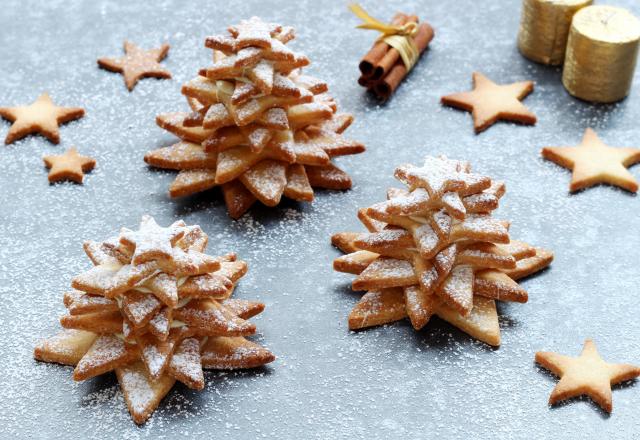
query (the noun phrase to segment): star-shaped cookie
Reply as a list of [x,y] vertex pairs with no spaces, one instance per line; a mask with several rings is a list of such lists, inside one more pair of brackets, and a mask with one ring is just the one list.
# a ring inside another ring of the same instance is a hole
[[129,41],[125,41],[124,46],[125,56],[117,59],[109,58],[101,58],[97,61],[99,66],[105,69],[123,74],[126,85],[129,91],[133,90],[139,79],[147,77],[164,78],[171,78],[171,74],[159,63],[166,57],[170,47],[168,44],[163,44],[160,48],[144,50]]
[[612,394],[611,385],[626,381],[640,376],[640,367],[627,364],[608,364],[600,356],[592,339],[587,339],[584,344],[582,352],[579,357],[575,358],[551,352],[537,352],[535,356],[536,363],[560,377],[560,381],[552,392],[549,401],[552,405],[560,401],[581,395],[588,395],[607,412],[612,412]]
[[80,118],[84,115],[84,109],[73,107],[60,107],[55,105],[46,92],[39,96],[35,102],[27,106],[7,107],[0,107],[0,116],[8,120],[13,123],[5,139],[5,144],[9,144],[30,134],[34,133],[38,133],[44,136],[54,143],[58,144],[60,139],[59,132],[59,124]]
[[48,176],[49,182],[55,182],[65,180],[70,180],[79,183],[83,182],[84,173],[92,170],[96,163],[95,159],[78,154],[77,149],[74,146],[61,155],[45,156],[43,158],[46,167],[50,169]]
[[132,260],[133,264],[141,264],[155,259],[168,258],[172,257],[171,249],[180,238],[185,234],[186,230],[185,226],[183,222],[175,222],[168,227],[160,227],[151,216],[146,215],[142,217],[139,230],[135,231],[125,230],[121,235],[120,242],[132,249]]
[[235,39],[235,48],[240,49],[247,47],[257,47],[270,48],[273,37],[282,30],[282,26],[265,22],[258,17],[253,16],[248,20],[242,20],[239,25],[229,27],[229,31]]
[[640,149],[634,148],[618,148],[608,146],[601,141],[593,129],[587,128],[580,145],[571,147],[543,147],[542,152],[543,157],[563,167],[573,170],[572,178],[569,191],[574,192],[601,183],[605,183],[620,187],[634,193],[638,191],[638,182],[626,168],[640,161]]
[[519,122],[523,124],[534,125],[537,120],[536,116],[525,106],[520,101],[533,91],[534,86],[532,81],[525,81],[504,85],[498,85],[479,72],[473,72],[474,91],[457,93],[441,97],[442,104],[472,112],[475,132],[478,133],[486,129],[499,120],[505,120]]

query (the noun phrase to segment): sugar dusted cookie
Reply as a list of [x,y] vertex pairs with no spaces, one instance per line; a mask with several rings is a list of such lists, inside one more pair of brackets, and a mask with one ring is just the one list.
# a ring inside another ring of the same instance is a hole
[[129,41],[125,41],[124,46],[125,56],[120,58],[102,58],[98,59],[98,64],[101,68],[122,74],[126,85],[129,91],[132,91],[139,79],[148,77],[161,78],[171,78],[170,72],[159,63],[167,56],[170,46],[166,44],[161,45],[161,47],[148,50],[142,49]]
[[332,236],[332,243],[347,254],[334,260],[334,270],[358,275],[352,283],[352,289],[366,292],[349,315],[349,328],[353,330],[389,323],[408,317],[416,330],[423,328],[434,314],[484,343],[496,346],[500,345],[500,331],[495,301],[527,302],[529,293],[515,281],[549,266],[553,258],[552,252],[522,242],[509,240],[509,222],[491,217],[505,191],[503,183],[480,174],[472,173],[469,163],[440,157],[426,157],[423,166],[401,165],[395,169],[395,177],[406,185],[406,189],[390,188],[387,194],[387,200],[360,210],[358,216],[369,232],[361,233],[342,232]]
[[62,332],[37,344],[33,357],[42,361],[74,365],[73,379],[79,381],[115,371],[133,420],[140,424],[149,418],[177,380],[190,388],[200,390],[205,387],[203,368],[224,369],[256,368],[276,359],[270,351],[247,339],[256,333],[256,326],[247,320],[263,311],[265,304],[230,298],[237,282],[247,272],[247,265],[233,254],[214,257],[204,253],[208,238],[199,226],[189,226],[180,220],[167,227],[160,227],[150,216],[144,216],[137,232],[124,228],[119,234],[104,241],[85,241],[84,249],[94,266],[72,279],[73,290],[64,294],[64,303],[68,313],[61,318]]
[[315,187],[342,191],[352,186],[351,178],[333,162],[336,157],[364,152],[364,145],[342,136],[353,120],[351,115],[337,112],[337,104],[327,93],[327,83],[300,73],[299,69],[309,64],[307,57],[289,48],[287,43],[295,37],[292,28],[265,22],[259,18],[253,17],[229,28],[229,35],[216,35],[206,38],[204,45],[214,51],[214,64],[200,70],[198,76],[183,85],[182,90],[191,108],[192,112],[175,112],[158,115],[156,121],[159,126],[180,138],[182,142],[146,153],[144,160],[151,166],[179,171],[169,190],[171,197],[183,197],[220,186],[230,217],[239,218],[256,202],[272,207],[278,205],[283,197],[302,202],[312,202]]

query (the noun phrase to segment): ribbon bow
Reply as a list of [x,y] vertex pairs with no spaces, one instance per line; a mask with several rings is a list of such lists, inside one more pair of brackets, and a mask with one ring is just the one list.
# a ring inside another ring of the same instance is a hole
[[378,39],[384,42],[398,51],[407,69],[410,70],[419,58],[419,51],[414,42],[412,37],[414,37],[418,30],[418,23],[411,21],[403,25],[394,25],[383,22],[371,16],[358,4],[353,3],[349,5],[349,9],[364,22],[356,28],[380,31],[381,35]]

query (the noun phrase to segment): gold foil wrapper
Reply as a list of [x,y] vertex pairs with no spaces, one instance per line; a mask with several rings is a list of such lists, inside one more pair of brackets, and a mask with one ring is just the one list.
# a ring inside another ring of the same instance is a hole
[[582,8],[592,4],[593,0],[523,0],[522,14],[518,36],[518,48],[525,57],[537,62],[549,65],[561,65],[564,59],[567,40],[573,15]]
[[606,103],[614,102],[622,99],[628,95],[632,82],[637,59],[640,36],[640,21],[625,9],[609,6],[590,6],[577,12],[573,19],[568,41],[562,80],[565,87],[572,96],[588,101]]

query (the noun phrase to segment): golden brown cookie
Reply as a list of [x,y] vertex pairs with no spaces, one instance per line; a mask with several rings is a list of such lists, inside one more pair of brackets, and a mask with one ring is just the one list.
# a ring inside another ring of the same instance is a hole
[[120,58],[99,58],[97,62],[100,67],[115,72],[122,73],[124,77],[125,83],[129,91],[133,90],[139,79],[147,77],[164,78],[171,78],[171,73],[159,63],[167,56],[170,46],[165,43],[159,48],[144,50],[129,41],[125,41],[124,46],[125,56]]
[[83,182],[84,173],[90,171],[95,167],[96,161],[90,157],[80,155],[75,147],[71,147],[63,155],[44,156],[43,159],[46,167],[50,169],[48,176],[49,182],[55,182],[65,180],[70,180],[79,183]]
[[490,215],[498,206],[498,199],[505,193],[503,183],[472,172],[469,163],[441,157],[426,157],[423,166],[401,165],[394,170],[396,178],[407,185],[407,189],[390,188],[387,193],[388,200],[360,210],[357,215],[369,232],[358,233],[342,232],[332,236],[332,243],[347,254],[334,260],[334,270],[357,275],[351,289],[367,291],[349,315],[349,328],[353,330],[393,322],[408,317],[416,330],[423,328],[434,314],[477,339],[494,346],[500,345],[500,329],[495,301],[527,302],[528,294],[515,280],[543,269],[551,263],[554,254],[543,249],[533,247],[523,242],[509,241],[509,222],[495,219]]
[[28,106],[8,107],[0,107],[0,116],[8,120],[13,123],[5,139],[5,144],[9,144],[30,134],[34,133],[38,133],[44,136],[52,142],[56,144],[60,142],[59,131],[59,124],[80,118],[84,115],[84,109],[72,107],[60,107],[55,105],[46,92],[39,96],[35,102]]
[[640,162],[640,149],[634,148],[618,148],[608,146],[601,141],[593,129],[587,128],[584,134],[582,141],[578,146],[566,147],[543,147],[542,152],[543,157],[563,167],[573,170],[572,178],[569,191],[573,192],[602,183],[614,185],[634,193],[638,191],[638,182],[626,168]]
[[570,398],[582,395],[588,395],[604,410],[610,413],[612,409],[612,394],[611,385],[626,381],[640,376],[640,367],[627,364],[608,364],[600,356],[592,339],[586,339],[583,349],[579,357],[575,358],[551,352],[537,352],[535,356],[536,363],[560,377],[560,380],[552,392],[549,401],[551,405]]
[[254,17],[229,28],[230,35],[214,35],[205,39],[205,46],[214,50],[212,65],[199,70],[199,76],[183,85],[181,90],[193,112],[172,112],[158,115],[156,121],[159,126],[180,138],[182,142],[146,153],[144,160],[151,166],[179,171],[168,192],[173,197],[186,196],[220,186],[230,217],[239,218],[257,201],[269,207],[277,206],[284,197],[303,202],[311,202],[314,198],[314,187],[336,190],[350,189],[352,183],[350,177],[333,163],[338,156],[362,153],[365,148],[361,143],[346,139],[342,134],[354,120],[350,114],[338,113],[335,101],[326,93],[328,88],[325,82],[299,73],[298,68],[310,63],[306,57],[291,50],[286,43],[294,38],[294,29],[273,24]]
[[532,125],[536,123],[537,118],[529,109],[522,104],[521,100],[533,91],[534,85],[532,81],[524,81],[506,85],[498,85],[479,72],[474,72],[472,77],[474,88],[472,92],[464,92],[448,95],[441,98],[442,104],[472,112],[474,126],[476,133],[483,131],[499,120],[507,120]]
[[203,368],[228,369],[256,368],[276,360],[275,356],[267,349],[244,338],[256,334],[256,326],[247,320],[265,310],[262,303],[230,298],[236,284],[247,271],[247,264],[231,253],[215,257],[204,254],[208,238],[200,226],[188,226],[180,220],[167,227],[161,227],[150,217],[144,216],[138,232],[123,228],[119,234],[103,241],[86,241],[83,247],[94,266],[73,279],[74,290],[65,293],[63,301],[68,313],[60,319],[64,331],[37,344],[33,355],[37,360],[74,365],[74,380],[86,380],[99,375],[115,371],[133,420],[138,424],[147,420],[177,380],[192,389],[201,390],[205,387]]
[[98,336],[97,334],[82,330],[70,329],[63,329],[61,332],[54,336],[39,342],[34,351],[34,355],[35,359],[46,362],[58,363],[73,366],[77,364],[92,346]]

